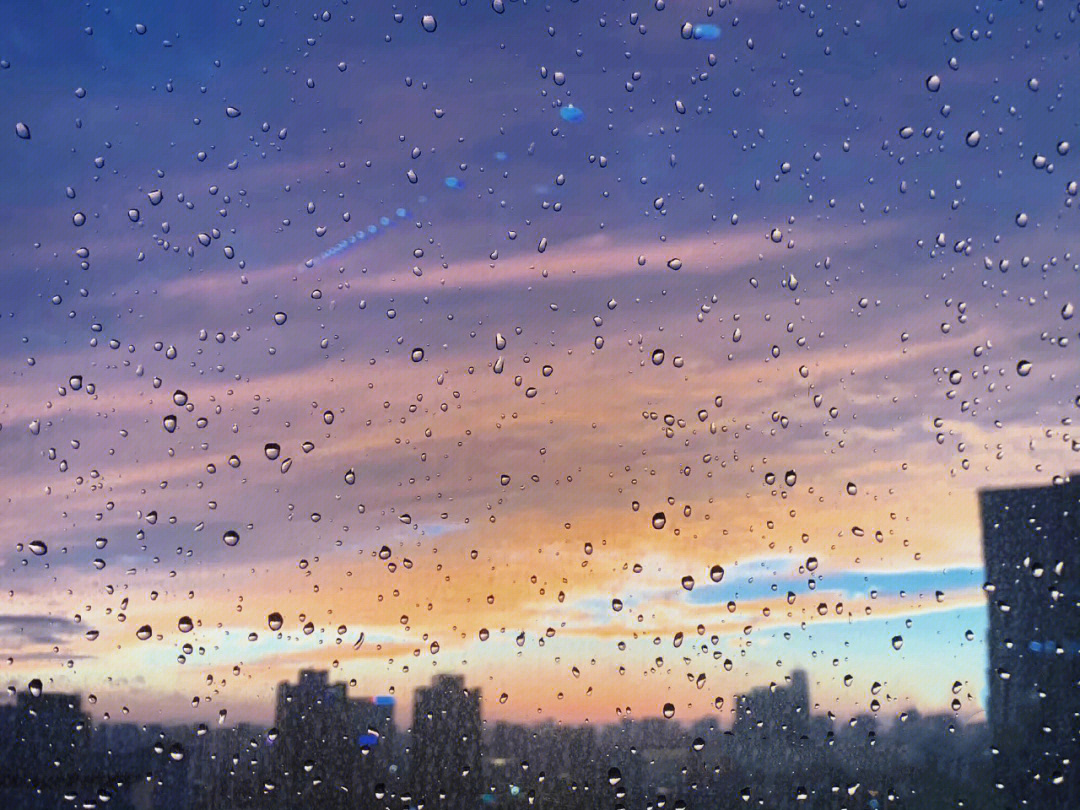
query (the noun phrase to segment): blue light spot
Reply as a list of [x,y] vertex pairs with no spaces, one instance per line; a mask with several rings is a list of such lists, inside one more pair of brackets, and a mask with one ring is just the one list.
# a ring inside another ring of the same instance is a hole
[[503,161],[507,160],[508,156],[506,152],[502,151],[499,151],[494,154],[497,161]]
[[718,26],[711,24],[699,24],[694,26],[693,31],[693,38],[696,40],[705,40],[712,41],[719,40],[721,36],[721,31]]
[[462,189],[464,186],[463,182],[456,177],[452,176],[445,177],[444,183],[447,188],[458,190]]
[[560,117],[565,121],[571,123],[579,123],[584,120],[585,116],[584,112],[578,108],[572,105],[569,105],[560,109]]

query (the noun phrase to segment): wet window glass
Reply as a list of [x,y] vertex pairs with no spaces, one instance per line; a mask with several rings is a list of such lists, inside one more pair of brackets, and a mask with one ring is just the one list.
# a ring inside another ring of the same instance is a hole
[[712,810],[727,808],[1074,808],[1080,805],[1080,172],[1080,6],[1073,0],[406,0],[8,3],[0,31],[0,807],[19,809]]

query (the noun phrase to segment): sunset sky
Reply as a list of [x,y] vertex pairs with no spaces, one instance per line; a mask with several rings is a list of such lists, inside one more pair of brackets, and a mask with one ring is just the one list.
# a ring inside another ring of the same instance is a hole
[[[461,672],[482,691],[484,718],[602,723],[676,706],[676,720],[730,716],[733,694],[806,668],[816,711],[846,718],[880,700],[884,717],[911,707],[983,718],[986,608],[976,496],[979,487],[1045,483],[1078,469],[1080,251],[1080,21],[1074,4],[1015,2],[604,2],[436,0],[424,4],[329,0],[318,6],[256,0],[247,3],[12,5],[1,34],[0,359],[0,680],[14,691],[39,677],[47,689],[93,694],[92,715],[152,722],[272,721],[274,685],[306,667],[328,668],[357,695],[394,693],[404,703],[437,672]],[[368,234],[331,257],[319,256],[359,232]]]

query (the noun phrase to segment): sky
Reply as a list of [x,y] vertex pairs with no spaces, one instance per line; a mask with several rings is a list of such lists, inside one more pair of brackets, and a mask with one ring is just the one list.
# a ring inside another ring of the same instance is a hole
[[482,694],[485,719],[605,723],[676,707],[675,719],[729,718],[735,694],[807,669],[815,713],[953,711],[964,722],[985,718],[986,611],[977,490],[1049,482],[1080,468],[1077,250],[1080,167],[1080,11],[1068,4],[1020,2],[622,2],[431,0],[425,3],[256,1],[240,4],[13,6],[0,36],[0,348],[0,677],[11,695],[37,677],[48,690],[81,692],[93,717],[171,723],[272,721],[274,686],[305,668],[327,668],[356,695],[395,694],[405,724],[413,690],[441,672],[461,672]]

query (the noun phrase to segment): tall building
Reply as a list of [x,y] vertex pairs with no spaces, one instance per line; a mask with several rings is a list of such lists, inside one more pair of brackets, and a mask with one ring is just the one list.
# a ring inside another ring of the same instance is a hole
[[96,776],[87,765],[91,732],[91,720],[81,709],[81,697],[75,694],[37,692],[18,692],[15,705],[6,707],[0,715],[0,731],[4,735],[0,745],[0,806],[23,810],[60,806],[64,796],[88,797],[99,786],[91,781]]
[[302,670],[297,684],[283,683],[278,685],[275,718],[277,734],[273,736],[271,757],[273,778],[280,807],[317,807],[321,810],[351,809],[376,810],[388,804],[387,784],[393,774],[392,749],[394,701],[392,697],[348,698],[345,684],[330,684],[326,671]]
[[737,734],[752,733],[764,738],[777,739],[806,736],[810,727],[810,700],[807,676],[801,669],[791,673],[788,685],[773,684],[753,689],[749,693],[737,696],[733,731]]
[[1004,790],[1017,806],[1059,808],[1080,806],[1080,577],[1080,474],[1053,486],[980,491],[980,505],[989,600],[989,721]]
[[412,729],[411,782],[415,803],[429,810],[473,810],[478,804],[482,790],[481,749],[480,692],[465,688],[463,676],[438,675],[430,687],[418,689],[415,694],[414,717]]

